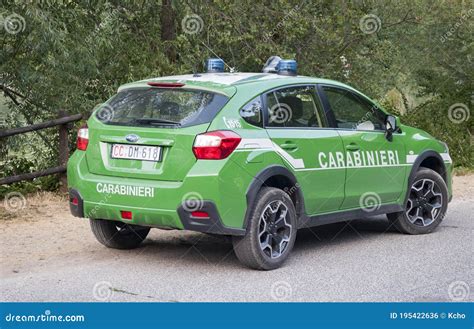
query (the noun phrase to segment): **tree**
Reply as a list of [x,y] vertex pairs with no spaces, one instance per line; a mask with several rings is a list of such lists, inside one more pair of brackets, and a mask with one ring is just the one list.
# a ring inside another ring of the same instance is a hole
[[[242,71],[260,71],[265,60],[272,55],[298,59],[300,74],[324,77],[348,83],[397,112],[408,113],[401,116],[403,121],[427,130],[437,137],[448,141],[457,165],[472,166],[472,119],[461,120],[459,124],[449,119],[448,110],[452,104],[465,104],[467,114],[472,103],[473,3],[461,1],[438,2],[434,1],[387,2],[274,1],[264,4],[249,2],[210,1],[206,0],[184,2],[164,0],[160,4],[153,1],[122,2],[118,1],[42,3],[3,2],[0,10],[3,25],[0,58],[0,86],[8,102],[7,126],[13,126],[42,121],[55,117],[61,108],[71,113],[90,113],[94,107],[111,97],[120,84],[151,77],[200,71],[206,58],[219,56],[225,60],[227,69]],[[27,150],[40,154],[33,166],[46,166],[56,159],[55,141],[40,135],[33,137],[38,142],[27,146],[13,138],[7,141],[9,152],[19,156]],[[389,102],[394,97],[400,100]]]

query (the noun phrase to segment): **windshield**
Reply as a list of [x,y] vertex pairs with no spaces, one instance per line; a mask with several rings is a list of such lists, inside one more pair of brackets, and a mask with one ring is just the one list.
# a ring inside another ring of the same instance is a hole
[[137,126],[184,127],[205,123],[209,123],[228,100],[227,96],[200,90],[191,90],[172,88],[147,88],[145,89],[130,89],[122,91],[117,94],[96,112],[96,117],[102,122],[107,124]]

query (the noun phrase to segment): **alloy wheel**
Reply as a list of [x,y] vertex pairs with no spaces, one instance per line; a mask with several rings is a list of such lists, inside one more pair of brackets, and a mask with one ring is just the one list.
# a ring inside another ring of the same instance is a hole
[[288,212],[288,208],[280,199],[269,203],[264,209],[260,217],[259,224],[259,241],[261,250],[270,258],[278,258],[284,253],[289,243],[293,227],[288,220],[289,213]]
[[440,214],[442,206],[443,198],[440,187],[431,179],[420,179],[411,186],[409,198],[408,198],[406,214],[409,221],[413,224],[425,227],[430,225],[437,219]]

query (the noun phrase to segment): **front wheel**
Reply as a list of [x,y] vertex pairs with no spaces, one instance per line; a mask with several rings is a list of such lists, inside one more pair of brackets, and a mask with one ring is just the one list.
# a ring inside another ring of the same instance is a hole
[[280,267],[288,257],[296,239],[297,223],[296,211],[290,197],[282,190],[275,188],[263,188],[258,194],[251,213],[248,219],[246,236],[240,237],[233,237],[233,245],[235,253],[239,260],[245,265],[251,268],[263,270],[270,270]]
[[441,222],[446,214],[448,201],[448,192],[446,184],[441,176],[436,172],[427,168],[421,168],[416,174],[409,191],[405,206],[405,211],[395,213],[387,214],[388,218],[400,232],[408,234],[423,234],[432,232]]
[[109,248],[122,249],[133,249],[138,247],[146,237],[150,231],[150,227],[144,227],[125,223],[117,221],[97,219],[90,219],[90,225],[94,235],[99,242]]

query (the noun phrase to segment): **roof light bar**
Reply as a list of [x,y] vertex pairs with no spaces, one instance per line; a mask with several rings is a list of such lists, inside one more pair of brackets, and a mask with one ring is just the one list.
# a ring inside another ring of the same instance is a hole
[[277,66],[277,71],[279,75],[283,75],[296,76],[297,74],[297,64],[296,60],[280,60]]
[[206,62],[206,72],[209,73],[220,73],[224,72],[224,62],[222,59],[218,58],[208,58]]

